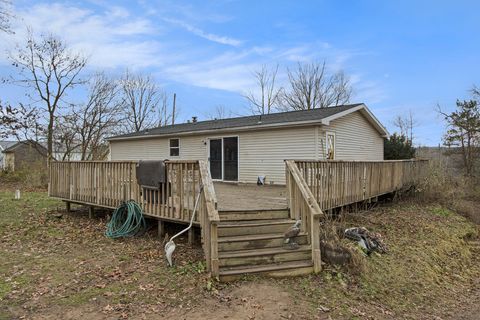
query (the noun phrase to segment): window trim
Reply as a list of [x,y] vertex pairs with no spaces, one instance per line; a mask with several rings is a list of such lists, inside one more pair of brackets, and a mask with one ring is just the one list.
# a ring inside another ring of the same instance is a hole
[[[170,138],[169,141],[169,156],[172,157],[180,157],[180,146],[181,146],[180,142],[180,138]],[[172,140],[176,140],[178,141],[178,145],[177,147],[173,147],[171,146],[171,142]],[[172,155],[172,149],[177,149],[178,151],[178,155]]]
[[[336,158],[336,136],[335,132],[330,131],[326,131],[325,138],[325,160],[335,160]],[[329,151],[329,136],[333,136],[333,159],[329,159],[328,157]]]

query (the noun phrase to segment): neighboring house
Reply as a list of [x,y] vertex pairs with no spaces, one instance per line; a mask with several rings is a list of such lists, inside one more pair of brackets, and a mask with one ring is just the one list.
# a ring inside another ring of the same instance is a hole
[[4,164],[4,156],[5,154],[3,152],[4,150],[17,143],[16,141],[0,141],[0,170],[2,170],[3,169],[5,165]]
[[320,160],[324,159],[353,160],[383,160],[383,141],[389,133],[364,104],[349,105],[302,111],[295,111],[198,122],[191,122],[155,128],[109,138],[111,160],[208,160],[212,178],[216,180],[255,183],[260,175],[266,177],[266,183],[285,184],[285,159],[297,159]]
[[4,150],[2,151],[3,157],[4,169],[12,170],[12,171],[39,166],[43,167],[47,165],[47,149],[40,144],[35,142],[29,141],[19,141],[21,142],[16,142]]
[[[55,143],[53,153],[52,155],[55,160],[60,161],[82,161],[82,152],[81,147],[79,142],[78,145],[68,152],[67,152],[66,148],[59,143]],[[99,161],[107,159],[109,152],[109,146],[105,144],[96,148],[96,153],[92,155],[90,152],[87,152],[87,157],[91,157],[83,160],[99,160]],[[46,144],[43,145],[46,146]]]
[[80,161],[82,156],[82,154],[79,147],[77,147],[73,150],[67,153],[67,152],[64,147],[60,146],[56,145],[58,146],[55,146],[53,152],[52,151],[52,156],[55,160],[60,161]]

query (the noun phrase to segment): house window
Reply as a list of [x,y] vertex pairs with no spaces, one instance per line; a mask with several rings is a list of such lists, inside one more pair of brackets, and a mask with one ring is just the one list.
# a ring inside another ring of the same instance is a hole
[[179,148],[180,150],[179,143],[179,139],[171,139],[169,140],[170,146],[170,156],[179,156]]
[[333,133],[327,132],[326,137],[326,159],[329,160],[334,160],[335,158],[335,134]]

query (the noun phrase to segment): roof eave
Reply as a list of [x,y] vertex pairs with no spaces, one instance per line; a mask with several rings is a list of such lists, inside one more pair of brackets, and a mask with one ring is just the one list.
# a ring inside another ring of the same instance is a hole
[[384,138],[389,138],[389,133],[385,127],[381,123],[373,114],[366,105],[362,103],[358,106],[335,114],[331,116],[325,118],[320,121],[324,125],[330,125],[330,122],[336,119],[340,118],[353,112],[360,111],[375,128],[380,134]]
[[287,122],[261,125],[249,126],[235,127],[231,128],[213,129],[193,131],[188,131],[175,133],[155,134],[148,134],[135,136],[123,137],[112,137],[105,140],[110,141],[117,141],[130,140],[145,139],[163,137],[179,136],[192,135],[196,135],[214,132],[218,133],[220,132],[243,131],[251,131],[256,130],[269,129],[280,128],[288,126],[301,126],[310,125],[321,124],[321,119],[316,119],[314,120]]

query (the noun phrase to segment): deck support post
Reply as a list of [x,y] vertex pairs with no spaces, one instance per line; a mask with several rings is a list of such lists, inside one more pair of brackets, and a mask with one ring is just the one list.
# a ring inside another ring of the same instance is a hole
[[211,238],[210,247],[210,252],[211,254],[210,259],[211,273],[213,278],[219,279],[219,268],[218,247],[218,228],[217,221],[211,223],[210,228],[210,240]]
[[195,233],[193,225],[188,231],[188,243],[189,245],[193,245],[194,241]]
[[89,211],[88,209],[89,213],[89,217],[90,219],[94,217],[95,212],[94,210],[94,206],[89,206]]
[[69,213],[71,212],[71,203],[67,201],[65,202],[66,206],[66,212]]
[[158,236],[161,240],[165,235],[165,222],[161,220],[157,220],[158,222]]

